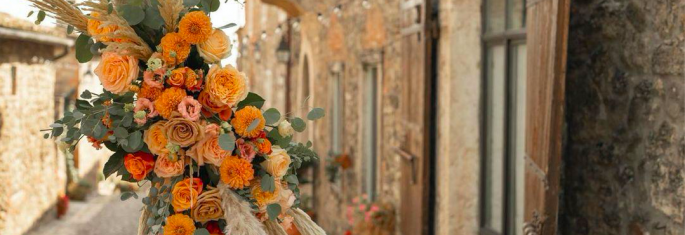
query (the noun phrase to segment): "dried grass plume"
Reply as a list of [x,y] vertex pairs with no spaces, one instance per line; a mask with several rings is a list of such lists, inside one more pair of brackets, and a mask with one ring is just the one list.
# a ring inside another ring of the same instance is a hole
[[[122,17],[117,14],[108,14],[108,4],[106,0],[89,0],[79,4],[84,6],[84,10],[99,13],[97,17],[87,16],[101,22],[100,27],[107,27],[113,25],[117,27],[115,31],[110,33],[94,36],[96,40],[103,42],[108,47],[103,51],[112,51],[122,55],[128,55],[133,56],[139,59],[146,60],[153,54],[152,50],[148,44],[141,38],[137,35],[135,31]],[[111,38],[117,40],[101,40],[104,38]]]
[[167,32],[174,32],[177,26],[179,18],[181,12],[185,10],[182,0],[160,0],[158,9],[159,9],[160,14],[163,19],[165,23],[165,28]]
[[87,22],[88,18],[77,7],[71,3],[64,0],[27,0],[32,3],[34,7],[46,12],[49,16],[70,25],[74,26],[78,30],[82,32],[87,32]]

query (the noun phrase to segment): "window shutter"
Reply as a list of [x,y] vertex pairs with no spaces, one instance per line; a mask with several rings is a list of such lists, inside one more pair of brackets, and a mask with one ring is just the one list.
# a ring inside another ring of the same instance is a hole
[[555,234],[558,209],[558,205],[561,155],[562,151],[562,131],[564,111],[566,56],[570,0],[529,0],[527,4],[527,90],[526,144],[525,203],[525,217],[524,234]]

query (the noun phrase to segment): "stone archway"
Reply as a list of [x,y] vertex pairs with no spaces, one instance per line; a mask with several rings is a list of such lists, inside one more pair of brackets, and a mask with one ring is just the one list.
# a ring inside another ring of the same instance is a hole
[[282,9],[283,10],[288,14],[288,17],[297,17],[301,16],[304,12],[304,11],[301,6],[297,3],[291,0],[262,0],[263,3],[275,6]]

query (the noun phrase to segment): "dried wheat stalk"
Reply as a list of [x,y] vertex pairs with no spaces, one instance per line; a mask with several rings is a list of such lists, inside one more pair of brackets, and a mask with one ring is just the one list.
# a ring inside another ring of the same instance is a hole
[[[79,4],[84,6],[84,10],[99,13],[97,17],[91,15],[90,17],[101,22],[100,27],[107,27],[113,25],[117,27],[115,31],[110,33],[94,36],[96,40],[103,42],[107,47],[104,51],[111,51],[120,54],[133,56],[142,60],[147,60],[153,53],[151,48],[143,39],[138,36],[133,28],[120,16],[114,13],[108,15],[108,4],[106,0],[89,0]],[[113,38],[118,40],[113,41],[109,40],[102,40],[106,38]]]
[[182,0],[160,0],[159,3],[159,11],[161,16],[164,20],[165,24],[165,29],[169,32],[174,32],[177,26],[177,23],[181,12],[185,9]]
[[218,188],[220,189],[222,197],[222,205],[224,212],[224,218],[227,223],[225,232],[228,234],[253,235],[267,235],[262,224],[259,221],[253,214],[248,202],[243,200],[226,185],[222,183],[219,183]]
[[34,7],[46,12],[52,17],[67,24],[74,26],[78,30],[82,32],[87,32],[87,22],[88,18],[77,7],[70,3],[65,0],[27,0],[32,3]]

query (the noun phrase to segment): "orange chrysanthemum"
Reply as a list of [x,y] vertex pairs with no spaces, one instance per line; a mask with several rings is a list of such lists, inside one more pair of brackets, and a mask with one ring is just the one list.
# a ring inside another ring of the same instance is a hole
[[[260,110],[253,106],[247,106],[242,109],[236,112],[235,113],[235,117],[231,120],[231,124],[233,127],[236,133],[243,137],[253,138],[259,135],[262,130],[265,126],[265,120]],[[250,130],[248,130],[250,126],[255,120],[259,120],[258,124]]]
[[179,32],[180,36],[188,42],[194,44],[200,43],[206,41],[212,33],[212,25],[210,19],[204,12],[200,11],[195,11],[186,14],[181,20],[179,24]]
[[154,106],[155,110],[159,112],[160,115],[166,119],[170,119],[173,111],[176,111],[179,104],[186,96],[185,90],[176,87],[172,87],[163,91],[161,95],[158,99],[154,101]]
[[255,141],[255,144],[260,154],[270,154],[272,151],[272,145],[270,141],[268,139],[264,138],[260,138]]
[[189,54],[192,46],[177,33],[171,33],[167,33],[161,40],[160,46],[162,49],[162,56],[166,64],[170,66],[173,66],[185,61]]
[[195,231],[195,227],[194,222],[189,216],[182,214],[176,214],[171,216],[167,217],[166,225],[164,227],[164,235],[193,235]]
[[138,98],[145,98],[151,101],[155,101],[162,93],[162,88],[152,87],[146,84],[143,84],[141,88],[139,89],[138,94]]
[[220,171],[221,181],[226,184],[233,189],[241,189],[245,187],[250,185],[250,181],[254,178],[254,171],[251,163],[244,159],[240,158],[236,156],[232,156],[224,159],[220,167]]

